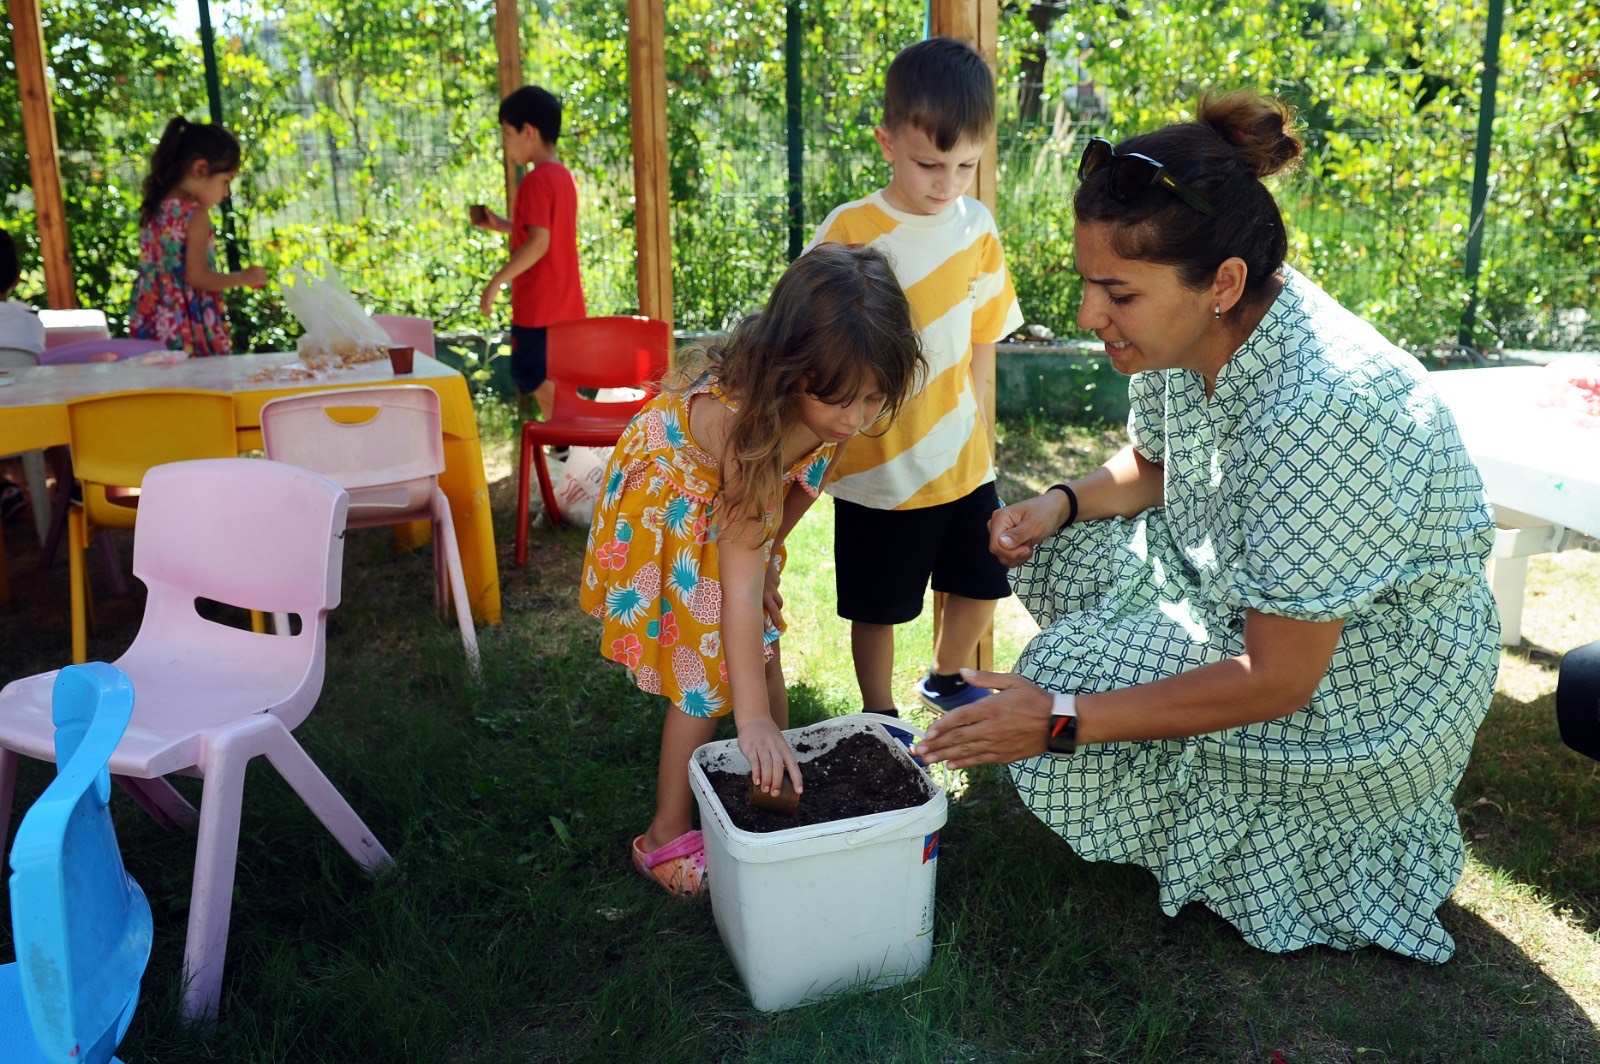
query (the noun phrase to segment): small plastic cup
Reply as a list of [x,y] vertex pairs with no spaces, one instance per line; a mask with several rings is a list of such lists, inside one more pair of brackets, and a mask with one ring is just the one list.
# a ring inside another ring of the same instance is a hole
[[414,347],[401,345],[388,347],[388,354],[393,371],[397,375],[407,375],[412,373],[414,368]]
[[780,794],[772,795],[756,788],[752,781],[747,788],[746,800],[750,805],[791,816],[796,815],[800,799],[786,773],[781,783]]

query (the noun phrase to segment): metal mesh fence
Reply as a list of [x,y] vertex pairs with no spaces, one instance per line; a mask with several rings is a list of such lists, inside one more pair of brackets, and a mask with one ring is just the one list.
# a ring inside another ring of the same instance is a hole
[[[1308,166],[1275,187],[1291,226],[1293,262],[1390,334],[1419,349],[1450,344],[1471,289],[1464,275],[1484,9],[1469,6],[1436,62],[1374,52],[1350,2],[1274,4],[1275,65],[1263,68],[1227,49],[1257,31],[1244,9],[1219,9],[1208,16],[1212,67],[1166,69],[1161,37],[1185,33],[1172,0],[1145,0],[1124,6],[1019,4],[1001,22],[997,221],[1027,319],[1063,337],[1073,335],[1079,286],[1071,267],[1071,197],[1078,149],[1089,134],[1118,138],[1185,115],[1202,88],[1256,85],[1292,98],[1307,119]],[[363,44],[356,5],[286,3],[271,10],[232,1],[212,4],[223,52],[224,121],[239,128],[247,156],[236,221],[248,257],[280,269],[325,255],[377,310],[428,315],[446,330],[493,330],[475,308],[482,285],[505,255],[503,240],[465,225],[465,206],[478,201],[503,210],[491,0],[415,5],[414,24]],[[675,311],[681,329],[713,331],[760,305],[790,256],[784,2],[667,2]],[[1597,33],[1575,18],[1566,43],[1547,40],[1553,7],[1509,11],[1500,68],[1493,177],[1484,232],[1475,344],[1564,349],[1600,347],[1594,247],[1600,239],[1592,177],[1600,167]],[[562,156],[581,186],[580,254],[592,314],[636,309],[624,4],[522,2],[527,78],[555,89],[568,105]],[[920,0],[807,0],[800,10],[803,239],[834,205],[881,187],[888,175],[872,137],[888,60],[926,31]],[[64,134],[63,154],[124,190],[136,188],[146,160],[94,141],[87,125],[79,142]],[[280,342],[293,328],[267,294],[232,297],[263,342]],[[93,301],[112,307],[125,300],[132,269],[128,261],[108,268]],[[308,39],[284,13],[327,8],[327,39]],[[1573,158],[1571,189],[1530,148]],[[204,116],[191,79],[173,108]],[[1353,87],[1369,83],[1398,87],[1362,100]],[[1552,111],[1552,97],[1577,103]]]

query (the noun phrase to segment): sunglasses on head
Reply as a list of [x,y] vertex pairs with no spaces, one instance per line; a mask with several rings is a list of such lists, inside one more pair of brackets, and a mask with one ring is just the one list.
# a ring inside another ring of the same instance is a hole
[[1088,141],[1080,159],[1078,175],[1081,180],[1109,166],[1109,190],[1113,200],[1128,205],[1141,196],[1154,184],[1160,184],[1181,198],[1193,208],[1205,214],[1214,212],[1210,204],[1171,175],[1163,164],[1147,156],[1139,154],[1118,154],[1110,140],[1095,136]]

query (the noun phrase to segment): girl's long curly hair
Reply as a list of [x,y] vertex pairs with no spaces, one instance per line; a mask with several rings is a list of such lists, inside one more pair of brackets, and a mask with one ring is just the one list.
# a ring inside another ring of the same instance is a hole
[[794,262],[780,279],[764,309],[741,320],[727,339],[689,351],[669,386],[683,390],[708,370],[738,405],[723,458],[730,468],[720,490],[728,512],[723,525],[747,519],[758,520],[779,502],[785,470],[782,446],[786,429],[799,415],[799,399],[807,393],[826,402],[847,402],[864,391],[879,391],[886,397],[881,419],[892,419],[901,404],[921,386],[926,367],[909,303],[886,258],[877,250],[857,245],[821,244]]

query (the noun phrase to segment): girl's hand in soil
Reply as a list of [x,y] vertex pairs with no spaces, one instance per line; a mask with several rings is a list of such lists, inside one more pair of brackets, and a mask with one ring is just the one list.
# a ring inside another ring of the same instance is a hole
[[928,763],[945,762],[955,769],[973,765],[1008,763],[1046,753],[1049,719],[1054,700],[1052,694],[1014,673],[996,673],[962,669],[961,674],[971,685],[993,689],[995,694],[945,714],[930,726],[925,737],[916,745],[914,752]]
[[797,758],[774,721],[768,717],[737,724],[739,750],[750,762],[752,783],[758,790],[777,796],[781,791],[786,772],[797,794],[803,793],[803,783]]

